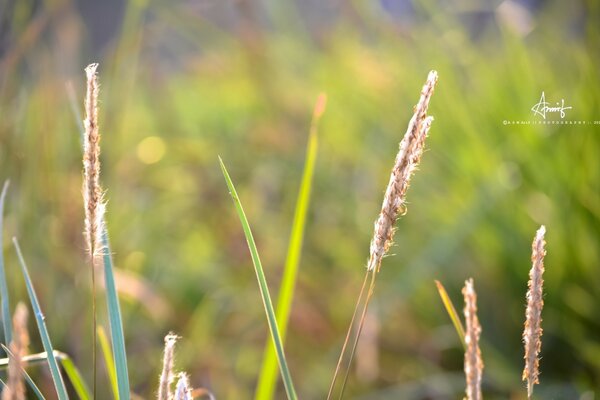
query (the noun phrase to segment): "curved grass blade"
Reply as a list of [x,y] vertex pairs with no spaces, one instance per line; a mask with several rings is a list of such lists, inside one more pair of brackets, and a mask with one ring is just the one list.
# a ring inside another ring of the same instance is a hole
[[106,368],[113,395],[113,398],[118,399],[118,390],[116,374],[114,360],[108,339],[105,331],[102,326],[99,326],[97,331],[100,344],[101,348],[105,361]]
[[442,283],[437,280],[435,280],[438,292],[445,308],[453,324],[456,331],[465,350],[466,350],[465,331],[459,316],[457,312]]
[[72,385],[80,400],[90,400],[92,397],[90,391],[85,382],[80,372],[73,362],[71,358],[65,355],[67,357],[60,358],[60,362]]
[[[22,372],[27,383],[36,396],[40,400],[45,400],[45,399],[42,393],[25,369],[21,368]],[[10,358],[14,357],[11,351],[4,345],[0,343],[0,345]],[[2,361],[6,360],[6,363],[0,363],[0,367],[8,367],[8,358],[1,360]],[[6,386],[3,381],[3,386]],[[43,353],[45,357],[46,353]],[[26,361],[23,358],[22,361]],[[46,358],[43,359],[46,360]]]
[[282,377],[287,396],[289,400],[297,400],[297,397],[287,363],[279,330],[265,276],[253,236],[242,206],[232,181],[221,158],[219,157],[220,165],[232,198],[244,232],[250,252],[258,282],[263,304],[265,310],[270,331],[277,356]]
[[32,283],[20,248],[17,239],[13,236],[13,241],[25,281],[27,289],[34,313],[36,321],[44,349],[48,355],[48,365],[49,365],[53,381],[57,394],[59,400],[66,400],[69,398],[56,359],[47,329],[45,324],[43,315]]
[[[276,316],[282,341],[285,341],[298,270],[300,260],[307,214],[318,147],[318,123],[324,112],[327,98],[323,92],[318,98],[313,115],[309,136],[302,179],[297,199],[294,217],[283,274],[276,307]],[[263,362],[255,398],[257,400],[269,400],[273,398],[277,381],[277,359],[273,347],[267,343],[264,351]]]
[[112,343],[112,348],[115,360],[115,367],[117,378],[118,400],[130,400],[130,392],[128,371],[122,320],[119,302],[113,270],[113,265],[106,228],[104,226],[102,234],[102,252],[104,267],[104,273],[107,303]]
[[[3,250],[0,247],[0,295],[2,319],[5,342],[7,344],[12,341],[12,324],[9,301],[9,296],[4,265]],[[4,183],[0,198],[0,246],[3,242],[3,219],[5,199],[9,184],[8,180]]]

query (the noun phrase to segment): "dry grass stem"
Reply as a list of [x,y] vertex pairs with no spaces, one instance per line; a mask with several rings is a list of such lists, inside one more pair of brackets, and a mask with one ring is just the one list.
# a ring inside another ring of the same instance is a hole
[[2,400],[26,400],[25,387],[23,380],[23,358],[27,353],[27,349],[29,345],[29,336],[27,330],[28,309],[23,303],[18,303],[16,309],[13,319],[13,323],[14,335],[9,347],[12,354],[9,358],[8,375],[7,385],[2,392]]
[[542,225],[537,232],[532,244],[532,267],[529,274],[528,290],[527,295],[526,320],[523,335],[523,339],[525,350],[525,364],[522,379],[527,382],[528,397],[531,398],[534,385],[539,383],[539,355],[541,348],[541,337],[543,331],[541,327],[541,314],[544,303],[543,298],[543,282],[545,247],[545,227]]
[[174,351],[176,342],[179,337],[170,332],[164,339],[165,344],[164,348],[163,367],[160,380],[157,400],[172,400],[171,385],[174,379],[173,367],[174,365]]
[[466,390],[467,400],[482,400],[481,388],[481,384],[483,368],[483,363],[479,346],[479,342],[481,331],[481,327],[477,315],[477,296],[473,284],[473,280],[470,279],[465,282],[465,286],[462,291],[465,303],[464,313],[466,324],[465,340],[467,348],[465,354],[464,367],[466,379]]
[[96,71],[99,64],[91,64],[85,69],[87,80],[87,89],[85,101],[85,106],[86,118],[84,122],[85,133],[84,138],[84,150],[83,154],[84,176],[83,193],[85,212],[85,235],[86,243],[90,257],[93,261],[101,247],[101,240],[104,212],[103,192],[100,186],[99,178],[100,174],[100,137],[98,127],[98,96],[99,86]]
[[189,382],[187,374],[182,372],[177,376],[179,376],[178,381],[176,387],[174,400],[193,400],[192,392],[189,386]]
[[433,118],[427,116],[428,105],[438,79],[437,72],[431,71],[422,90],[420,99],[414,109],[414,114],[409,123],[407,131],[401,142],[400,146],[385,194],[381,211],[375,224],[373,238],[370,245],[370,256],[367,267],[368,271],[379,270],[382,260],[392,243],[395,223],[398,217],[405,209],[405,200],[411,177],[418,164],[423,151],[424,143]]

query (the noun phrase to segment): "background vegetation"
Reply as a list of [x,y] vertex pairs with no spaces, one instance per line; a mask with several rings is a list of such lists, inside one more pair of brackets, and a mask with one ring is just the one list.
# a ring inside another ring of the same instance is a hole
[[[483,332],[484,393],[488,399],[523,399],[521,338],[531,240],[540,223],[547,226],[546,289],[539,398],[592,399],[600,381],[600,264],[600,126],[590,122],[600,120],[600,7],[595,1],[419,1],[397,0],[334,2],[182,1],[141,0],[96,2],[22,0],[0,2],[0,180],[12,179],[6,207],[4,250],[12,299],[27,296],[10,238],[19,235],[55,347],[71,355],[91,383],[90,274],[84,251],[80,130],[71,107],[83,102],[85,65],[100,61],[103,186],[108,189],[108,225],[120,284],[131,379],[134,391],[148,398],[155,394],[164,334],[171,330],[179,334],[177,366],[191,373],[193,386],[208,386],[221,400],[252,397],[268,331],[246,244],[219,167],[218,154],[225,160],[250,219],[272,293],[277,293],[303,164],[312,108],[321,90],[328,94],[328,105],[320,126],[320,143],[303,252],[286,348],[287,356],[300,398],[322,398],[328,386],[364,272],[369,241],[395,154],[428,71],[435,68],[441,77],[429,111],[435,118],[426,152],[408,195],[409,212],[399,223],[392,255],[385,260],[347,398],[459,398],[463,390],[462,347],[441,304],[433,280],[442,280],[457,306],[462,304],[460,290],[466,278],[474,277]],[[504,125],[503,120],[541,120],[529,111],[544,90],[548,101],[566,100],[567,119],[588,121],[586,125]],[[51,392],[48,372],[37,370],[37,380]],[[109,397],[109,386],[103,385],[100,398]],[[35,334],[32,350],[42,351]],[[69,101],[68,81],[77,100]]]

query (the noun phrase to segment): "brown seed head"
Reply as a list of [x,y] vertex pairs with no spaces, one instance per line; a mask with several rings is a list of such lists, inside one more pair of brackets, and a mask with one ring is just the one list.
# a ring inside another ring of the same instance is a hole
[[91,64],[85,69],[87,80],[87,88],[85,102],[86,119],[84,121],[84,126],[85,130],[83,159],[84,173],[83,193],[85,212],[85,237],[89,253],[93,260],[101,248],[101,239],[105,205],[103,201],[103,192],[100,186],[99,178],[100,174],[100,137],[98,129],[98,96],[99,86],[96,71],[99,64]]
[[174,379],[174,374],[173,370],[174,364],[174,351],[176,342],[179,337],[170,332],[164,339],[165,344],[164,348],[163,367],[160,379],[158,395],[158,400],[168,400],[172,399],[171,385]]
[[28,312],[27,307],[21,301],[17,305],[13,320],[14,335],[9,347],[12,354],[9,358],[8,375],[7,385],[2,393],[2,400],[26,400],[25,387],[23,380],[23,364],[22,359],[27,353],[27,349],[29,345],[29,336],[27,330],[27,324]]
[[374,232],[370,247],[370,255],[367,267],[369,271],[379,270],[382,260],[392,243],[394,231],[394,225],[399,215],[405,208],[405,200],[411,177],[419,162],[423,151],[424,145],[433,117],[427,117],[427,111],[430,99],[438,79],[437,72],[431,71],[421,93],[420,99],[414,109],[414,114],[409,123],[407,131],[400,145],[385,194],[380,214],[374,226]]
[[465,281],[465,286],[462,291],[465,303],[464,313],[466,324],[465,340],[467,348],[465,352],[464,367],[466,379],[466,394],[468,400],[482,400],[481,388],[482,372],[484,367],[479,346],[479,341],[481,333],[481,327],[477,315],[477,298],[472,279]]
[[532,244],[532,267],[529,274],[528,290],[527,295],[526,320],[523,335],[523,339],[525,350],[525,365],[522,376],[522,379],[527,382],[528,397],[530,398],[533,392],[533,386],[539,383],[539,355],[541,348],[541,340],[542,332],[541,323],[542,321],[541,314],[544,303],[543,298],[543,282],[545,247],[545,227],[542,225],[537,232]]

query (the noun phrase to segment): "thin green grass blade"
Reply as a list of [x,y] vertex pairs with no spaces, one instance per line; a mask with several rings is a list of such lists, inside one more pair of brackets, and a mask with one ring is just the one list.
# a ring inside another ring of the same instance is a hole
[[440,296],[444,306],[453,324],[463,346],[466,351],[465,333],[464,328],[456,310],[444,287],[441,282],[435,280],[438,292]]
[[297,400],[297,396],[293,384],[285,356],[282,342],[266,280],[254,239],[248,222],[234,186],[223,162],[219,156],[220,165],[232,198],[237,212],[240,219],[250,252],[258,282],[263,304],[265,310],[270,331],[277,356],[285,389],[289,400]]
[[98,336],[100,343],[101,348],[105,361],[107,373],[113,394],[113,398],[118,399],[118,394],[117,377],[114,362],[114,360],[109,342],[105,331],[102,326],[99,326],[97,330]]
[[102,251],[104,266],[104,275],[109,318],[113,352],[115,361],[115,366],[117,378],[118,400],[130,400],[130,391],[128,371],[124,337],[122,320],[119,302],[113,270],[113,266],[108,237],[107,231],[104,227],[102,234],[102,243],[103,247]]
[[83,144],[84,140],[85,130],[83,123],[82,113],[77,96],[73,87],[73,83],[69,80],[65,85],[72,115],[79,130],[80,139],[80,143]]
[[43,315],[27,268],[17,240],[14,236],[13,241],[21,267],[32,306],[44,349],[48,355],[48,363],[57,394],[59,400],[66,400],[69,398],[55,356],[48,332],[45,324]]
[[[21,368],[22,372],[27,383],[36,396],[39,400],[45,400],[45,399],[39,388],[37,386],[25,369]],[[10,358],[14,357],[12,353],[4,344],[0,345],[6,353]],[[4,359],[6,360],[6,362],[5,366],[8,367],[8,359]]]
[[[8,344],[12,341],[12,324],[10,311],[8,287],[6,279],[2,246],[0,248],[0,295],[2,319],[5,343]],[[10,181],[6,180],[4,184],[0,197],[0,246],[3,244],[3,219],[5,199]]]
[[[323,92],[318,98],[313,115],[307,146],[304,168],[300,187],[297,199],[294,217],[283,274],[276,307],[276,316],[282,341],[285,342],[287,330],[294,294],[303,241],[315,165],[318,147],[318,123],[324,111],[327,98]],[[277,357],[273,347],[268,342],[264,351],[262,367],[255,396],[255,400],[272,400],[275,392],[277,380]]]
[[84,380],[80,372],[73,362],[68,356],[60,359],[62,366],[80,400],[89,400],[92,398],[91,393]]

